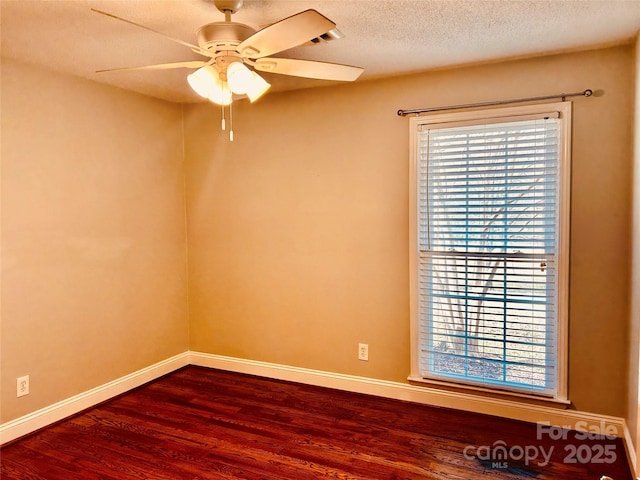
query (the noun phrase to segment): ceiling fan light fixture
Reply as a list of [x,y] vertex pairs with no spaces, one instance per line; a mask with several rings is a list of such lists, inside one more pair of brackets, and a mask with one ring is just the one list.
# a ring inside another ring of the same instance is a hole
[[[244,0],[211,0],[224,15],[224,22],[214,22],[203,26],[197,31],[198,45],[194,45],[132,21],[97,9],[90,9],[95,12],[160,35],[208,59],[105,70],[97,72],[145,70],[159,70],[183,68],[198,69],[187,76],[188,83],[196,94],[222,106],[222,130],[225,130],[225,106],[229,106],[229,120],[231,125],[233,94],[246,95],[251,102],[256,101],[272,86],[255,71],[334,81],[355,81],[364,69],[359,67],[307,60],[270,57],[275,54],[309,42],[315,43],[342,38],[343,34],[337,29],[335,23],[314,9],[309,9],[285,18],[257,31],[252,27],[232,21],[230,16],[242,6]],[[234,141],[232,127],[229,131],[230,140]],[[251,68],[247,68],[245,61]]]
[[222,82],[218,82],[212,88],[207,98],[214,103],[221,105],[230,105],[232,102],[232,93],[226,85]]
[[213,86],[220,82],[219,75],[216,69],[208,65],[203,67],[202,67],[187,76],[187,80],[190,86],[194,91],[196,93],[202,97],[208,98]]
[[253,79],[252,83],[246,93],[248,98],[252,103],[262,96],[269,89],[271,85],[259,75],[255,72],[252,72]]
[[245,94],[251,87],[254,82],[253,72],[246,67],[242,62],[238,61],[232,63],[228,66],[226,74],[229,87],[233,93],[240,94]]
[[232,100],[232,93],[221,80],[218,71],[210,65],[206,65],[187,76],[187,80],[191,88],[200,96],[206,98],[215,103],[222,105],[229,105]]

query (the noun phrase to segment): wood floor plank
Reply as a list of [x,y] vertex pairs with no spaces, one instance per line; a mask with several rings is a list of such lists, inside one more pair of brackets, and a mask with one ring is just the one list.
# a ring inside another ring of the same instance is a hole
[[[219,479],[272,480],[342,479],[346,480],[429,479],[466,480],[477,477],[499,480],[533,479],[544,480],[596,480],[605,474],[616,480],[632,480],[621,439],[580,439],[575,432],[567,432],[566,441],[537,438],[536,426],[528,423],[340,391],[191,366],[181,370],[4,447],[0,451],[0,477],[7,480],[109,480],[132,479],[177,480]],[[516,458],[519,449],[543,449],[551,454],[549,464],[544,464],[541,457],[527,461]],[[512,455],[503,463],[480,454],[499,444],[506,447]],[[616,458],[614,462],[593,461],[592,455],[605,448]],[[581,449],[583,462],[568,463],[571,446]]]

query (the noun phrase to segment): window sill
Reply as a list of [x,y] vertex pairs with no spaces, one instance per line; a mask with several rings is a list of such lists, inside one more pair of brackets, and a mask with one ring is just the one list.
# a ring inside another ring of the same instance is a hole
[[518,401],[526,400],[530,403],[539,405],[550,406],[558,408],[568,408],[572,402],[568,400],[505,390],[488,388],[460,383],[425,378],[411,375],[407,379],[410,383],[423,385],[463,395],[470,395],[499,399]]

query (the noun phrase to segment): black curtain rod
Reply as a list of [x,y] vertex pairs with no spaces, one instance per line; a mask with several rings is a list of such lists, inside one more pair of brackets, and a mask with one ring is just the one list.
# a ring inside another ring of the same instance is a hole
[[460,109],[476,107],[482,107],[535,101],[555,99],[560,98],[563,102],[568,97],[572,97],[581,96],[588,97],[592,96],[594,92],[590,89],[587,89],[581,92],[536,97],[508,100],[479,103],[460,105],[426,108],[406,110],[401,109],[396,112],[400,116],[406,116],[412,114],[416,114],[439,111]]

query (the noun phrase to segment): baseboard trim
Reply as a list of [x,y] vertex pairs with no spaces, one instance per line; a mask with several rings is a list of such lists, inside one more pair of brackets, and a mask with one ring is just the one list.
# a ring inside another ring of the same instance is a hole
[[624,440],[627,456],[632,473],[633,477],[640,480],[640,473],[638,469],[637,460],[637,456],[636,452],[635,445],[628,427],[628,425],[625,420],[623,428],[624,430]]
[[557,426],[583,431],[611,434],[624,439],[630,464],[636,470],[636,456],[625,419],[586,412],[526,404],[504,399],[486,398],[466,393],[443,391],[431,388],[389,381],[238,358],[205,353],[188,351],[169,358],[165,360],[1,425],[0,430],[0,446],[45,427],[188,365],[200,366],[319,386],[442,407],[493,415],[530,422],[544,422]]
[[190,363],[194,365],[325,387],[430,405],[498,416],[535,423],[544,422],[556,426],[582,431],[605,434],[625,438],[625,422],[623,418],[578,411],[528,404],[502,399],[483,397],[472,394],[446,391],[396,382],[309,369],[191,351],[190,356]]
[[4,444],[31,433],[98,404],[149,382],[189,364],[189,352],[185,352],[97,387],[51,405],[6,423],[0,425],[0,445]]

